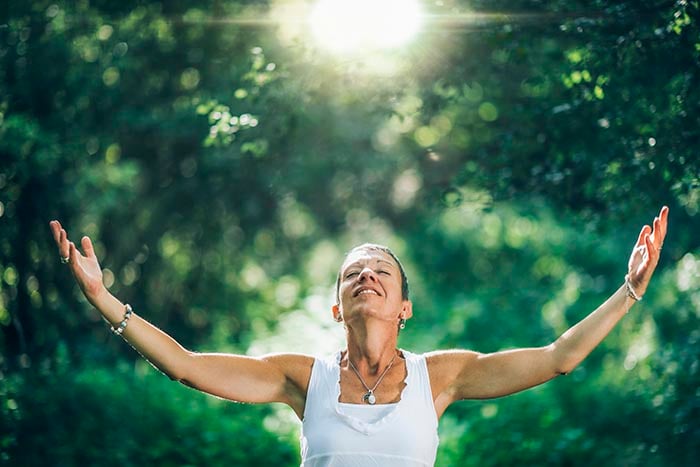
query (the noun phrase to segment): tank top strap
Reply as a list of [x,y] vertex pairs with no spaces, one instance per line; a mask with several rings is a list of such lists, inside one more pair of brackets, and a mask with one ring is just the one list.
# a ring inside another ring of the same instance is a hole
[[400,349],[405,359],[408,373],[406,381],[407,386],[402,397],[409,397],[415,401],[426,404],[430,406],[434,406],[430,381],[425,354],[415,354],[411,352]]
[[313,364],[311,375],[307,392],[307,402],[305,407],[304,416],[306,418],[307,412],[318,410],[334,410],[333,400],[337,398],[337,390],[339,382],[339,362],[340,352],[322,357],[316,357]]

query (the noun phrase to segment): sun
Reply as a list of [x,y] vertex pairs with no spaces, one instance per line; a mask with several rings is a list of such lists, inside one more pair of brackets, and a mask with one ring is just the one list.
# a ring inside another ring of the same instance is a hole
[[313,8],[309,17],[310,28],[315,38],[321,46],[335,52],[351,53],[395,48],[407,43],[420,31],[422,20],[422,12],[418,0],[319,0]]

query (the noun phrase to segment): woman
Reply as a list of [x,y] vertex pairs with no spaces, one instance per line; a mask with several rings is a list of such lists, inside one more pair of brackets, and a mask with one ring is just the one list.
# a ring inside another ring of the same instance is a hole
[[667,229],[668,207],[663,207],[651,226],[643,226],[630,258],[624,283],[602,305],[548,346],[504,351],[487,354],[464,350],[435,352],[418,355],[397,348],[398,332],[412,315],[412,304],[408,297],[408,285],[402,266],[390,250],[382,246],[367,244],[354,248],[346,257],[340,269],[337,285],[337,302],[332,308],[334,319],[345,324],[347,348],[324,360],[297,354],[275,354],[257,358],[238,355],[190,352],[169,336],[142,318],[108,292],[102,281],[102,273],[89,237],[82,237],[82,255],[56,220],[50,224],[63,263],[67,263],[86,297],[120,335],[147,359],[172,379],[202,391],[230,400],[252,403],[282,402],[290,406],[302,421],[302,466],[339,465],[425,466],[434,464],[437,447],[437,422],[448,406],[457,400],[493,398],[521,391],[572,371],[594,348],[645,292],[658,261]]

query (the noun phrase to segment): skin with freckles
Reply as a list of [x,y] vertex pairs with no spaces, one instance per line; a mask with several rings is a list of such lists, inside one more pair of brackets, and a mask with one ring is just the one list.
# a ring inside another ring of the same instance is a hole
[[[664,206],[651,225],[643,226],[627,263],[629,284],[623,284],[596,309],[550,344],[542,347],[524,348],[484,354],[470,350],[437,350],[426,355],[436,414],[440,417],[449,405],[458,400],[494,398],[514,393],[545,382],[557,376],[571,372],[604,338],[635,302],[628,290],[629,285],[640,298],[645,293],[658,263],[668,224],[668,208]],[[333,318],[345,327],[347,346],[341,353],[340,370],[340,402],[361,403],[366,389],[349,365],[350,360],[364,380],[371,388],[388,367],[386,374],[375,392],[378,404],[398,402],[405,384],[406,368],[401,351],[397,349],[399,320],[413,318],[413,308],[402,283],[402,269],[391,253],[375,246],[363,245],[349,252],[341,267],[338,285],[338,302],[332,308]],[[257,357],[230,354],[193,352],[184,348],[166,333],[134,313],[122,335],[133,347],[170,378],[205,392],[234,401],[257,403],[281,402],[290,406],[301,419],[303,414],[314,357],[297,354],[274,354]],[[124,318],[124,305],[103,286],[101,269],[91,241],[87,236],[81,239],[82,252],[70,241],[66,232],[58,221],[50,221],[50,227],[60,256],[69,258],[68,266],[88,301],[115,327]]]

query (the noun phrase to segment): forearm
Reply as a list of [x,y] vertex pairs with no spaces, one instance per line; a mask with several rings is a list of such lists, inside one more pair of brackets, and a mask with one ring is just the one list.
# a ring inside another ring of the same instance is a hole
[[[304,401],[313,358],[299,355],[274,355],[258,358],[229,354],[197,353],[188,351],[167,334],[133,313],[122,333],[122,337],[147,360],[172,379],[204,392],[230,400],[253,403],[282,402],[291,406],[301,418],[303,414]],[[124,319],[125,306],[112,295],[105,291],[98,298],[89,300],[103,315],[114,328]]]
[[594,311],[563,334],[552,345],[552,354],[557,373],[564,374],[571,372],[581,361],[585,359],[599,343],[603,340],[636,301],[628,296],[626,287],[624,284]]
[[[172,379],[177,380],[182,380],[193,355],[179,344],[170,336],[139,316],[134,312],[128,320],[128,324],[122,333],[122,337],[147,360]],[[99,296],[89,300],[115,329],[125,316],[125,305],[105,289]]]

